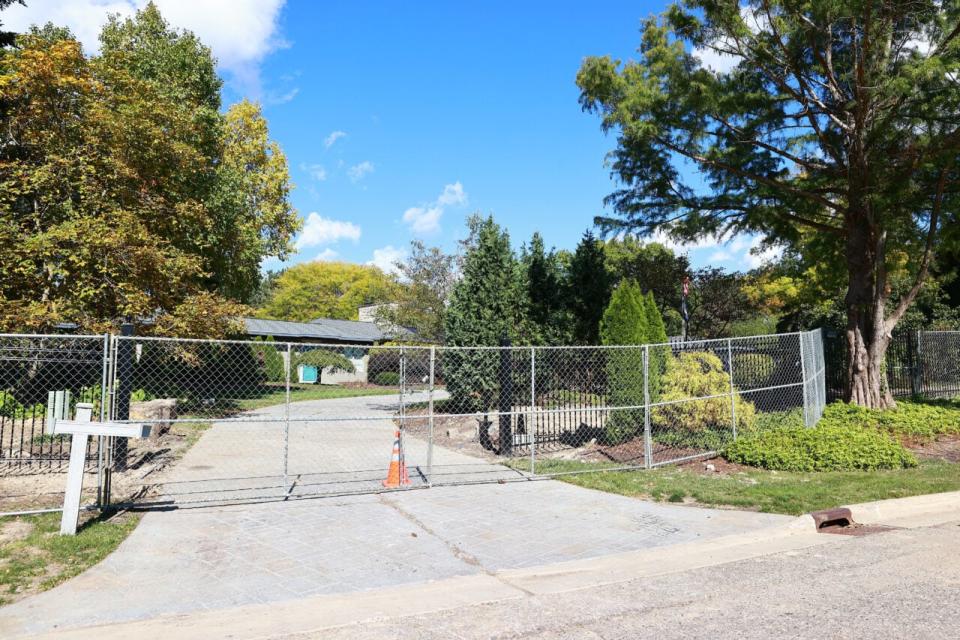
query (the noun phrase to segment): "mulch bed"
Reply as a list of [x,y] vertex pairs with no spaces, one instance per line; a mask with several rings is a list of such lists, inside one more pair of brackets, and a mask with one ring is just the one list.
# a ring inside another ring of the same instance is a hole
[[960,463],[960,436],[954,435],[943,435],[934,440],[925,442],[905,442],[904,444],[909,450],[922,459],[931,459],[942,460],[953,463]]

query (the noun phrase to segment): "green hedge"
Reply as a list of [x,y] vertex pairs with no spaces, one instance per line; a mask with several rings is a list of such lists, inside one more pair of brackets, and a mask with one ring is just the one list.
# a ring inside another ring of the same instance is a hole
[[792,427],[780,427],[747,435],[728,445],[723,454],[726,459],[732,462],[774,470],[795,471],[838,471],[892,469],[917,466],[917,459],[894,438],[877,430],[850,424],[820,424],[814,428]]
[[373,380],[374,384],[382,386],[398,386],[400,382],[400,377],[399,373],[390,371],[381,371],[375,375]]

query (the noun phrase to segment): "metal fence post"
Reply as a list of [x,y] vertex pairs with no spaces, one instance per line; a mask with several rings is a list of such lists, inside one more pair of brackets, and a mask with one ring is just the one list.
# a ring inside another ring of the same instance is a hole
[[431,344],[429,359],[429,385],[428,408],[428,438],[427,461],[427,470],[428,484],[432,484],[433,466],[434,430],[435,425],[434,410],[435,370],[435,346]]
[[[109,373],[110,369],[110,334],[104,334],[101,385],[99,420],[103,422],[107,421],[109,417],[107,406]],[[104,450],[105,438],[98,435],[97,442],[97,508],[102,510],[104,506],[103,499],[103,477],[105,457],[104,456]]]
[[800,359],[802,383],[803,414],[804,426],[809,428],[808,391],[808,387],[806,371],[806,365],[804,353],[804,333],[799,331],[798,337],[800,352]]
[[535,366],[536,351],[535,347],[531,347],[530,352],[531,365],[530,402],[530,413],[528,419],[527,430],[530,441],[530,474],[536,474],[536,417],[535,413],[536,401],[536,364]]
[[644,345],[643,356],[643,375],[644,397],[644,467],[649,470],[652,466],[652,436],[651,427],[649,383],[649,345]]
[[915,375],[917,380],[916,385],[917,386],[916,391],[917,395],[924,395],[924,379],[923,356],[921,345],[922,330],[917,329],[916,352],[916,360],[915,367],[916,371]]
[[284,415],[283,483],[283,487],[285,495],[290,489],[288,477],[289,473],[289,448],[291,388],[290,387],[292,360],[292,352],[291,343],[287,343],[287,349],[285,361],[285,392]]
[[499,456],[511,455],[513,443],[512,426],[513,381],[512,376],[512,352],[509,339],[505,335],[501,341],[499,378],[500,383],[498,408],[499,440]]
[[403,440],[405,424],[405,372],[405,350],[403,344],[400,347],[400,360],[399,367],[400,371],[399,398],[400,435],[400,450],[402,456],[403,450]]
[[[121,338],[118,343],[117,352],[117,385],[118,389],[116,401],[116,419],[122,421],[129,420],[131,397],[133,390],[133,373],[134,345],[130,339],[134,334],[134,324],[124,322],[121,326]],[[128,445],[126,438],[112,438],[111,448],[114,468],[119,471],[125,470],[127,465]]]
[[735,398],[734,369],[732,354],[732,339],[728,338],[727,342],[729,383],[730,391],[730,401],[732,420],[732,435],[734,441],[737,437],[737,422]]

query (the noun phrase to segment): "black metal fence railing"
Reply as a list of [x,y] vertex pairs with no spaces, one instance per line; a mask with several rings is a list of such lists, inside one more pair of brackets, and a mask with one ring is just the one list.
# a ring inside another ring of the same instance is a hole
[[[960,396],[960,331],[932,331],[908,330],[894,333],[885,358],[884,370],[888,387],[894,397],[916,397],[949,398]],[[839,330],[829,329],[823,331],[824,354],[826,362],[826,389],[828,402],[846,398],[847,382],[848,350],[844,333]]]

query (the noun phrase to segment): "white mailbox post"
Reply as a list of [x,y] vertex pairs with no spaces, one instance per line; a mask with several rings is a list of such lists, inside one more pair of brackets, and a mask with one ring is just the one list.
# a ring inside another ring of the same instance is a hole
[[89,403],[77,403],[75,420],[57,420],[54,427],[54,434],[72,434],[71,450],[60,531],[61,535],[75,535],[78,521],[88,437],[99,436],[134,438],[143,438],[149,436],[150,425],[91,421],[93,405]]

